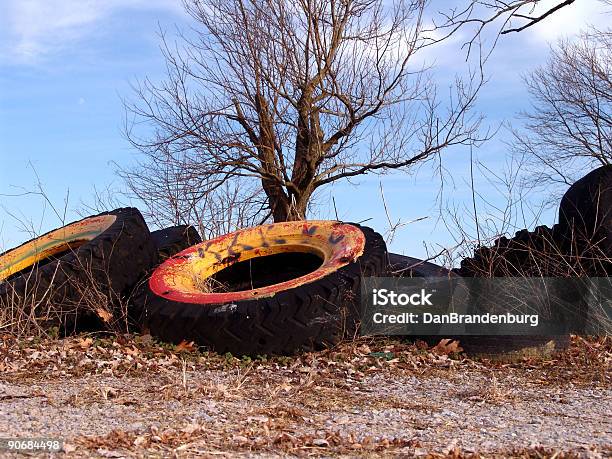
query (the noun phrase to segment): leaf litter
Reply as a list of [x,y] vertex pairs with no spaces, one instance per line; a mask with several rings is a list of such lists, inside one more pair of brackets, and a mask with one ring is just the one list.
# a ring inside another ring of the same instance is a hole
[[0,337],[0,429],[4,436],[54,436],[65,440],[65,457],[98,457],[291,456],[383,456],[396,455],[435,457],[603,457],[611,454],[612,427],[609,420],[612,340],[573,338],[571,349],[551,361],[525,360],[508,365],[463,357],[459,341],[443,340],[432,346],[387,339],[359,339],[325,351],[290,357],[237,357],[209,352],[188,341],[172,345],[157,342],[149,336],[114,336],[82,335],[61,340],[15,339],[8,335]]

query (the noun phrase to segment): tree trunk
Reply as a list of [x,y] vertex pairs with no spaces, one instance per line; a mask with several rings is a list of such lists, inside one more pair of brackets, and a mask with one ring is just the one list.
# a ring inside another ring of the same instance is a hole
[[265,183],[270,182],[262,178],[262,185],[268,199],[269,206],[274,222],[278,222],[289,221],[290,209],[290,205],[288,197],[282,188],[276,184]]
[[273,193],[273,187],[263,187],[266,191],[270,208],[274,222],[294,221],[305,220],[309,200],[313,192],[308,189],[300,192],[296,195],[295,193],[286,193],[281,188],[280,193]]

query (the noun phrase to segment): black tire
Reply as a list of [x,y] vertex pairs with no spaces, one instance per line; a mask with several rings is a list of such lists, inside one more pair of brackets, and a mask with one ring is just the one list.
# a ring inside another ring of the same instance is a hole
[[[459,277],[454,272],[442,266],[416,258],[393,253],[388,253],[388,273],[390,277],[407,278],[428,278],[425,284],[426,288],[431,289],[437,289],[440,282],[445,282],[444,279]],[[436,334],[434,335],[411,335],[406,337],[409,341],[421,340],[431,345],[437,344],[444,336]],[[445,306],[440,312],[441,313],[447,312]]]
[[113,222],[96,236],[79,246],[43,259],[7,277],[0,284],[0,303],[7,307],[21,302],[24,315],[36,315],[36,311],[30,311],[28,305],[43,303],[52,305],[54,315],[38,320],[39,325],[46,327],[57,326],[62,334],[71,333],[81,326],[90,327],[94,324],[103,324],[102,318],[95,313],[96,306],[89,295],[96,294],[105,304],[101,305],[108,313],[111,308],[112,318],[106,317],[104,321],[110,328],[124,321],[123,312],[119,307],[123,299],[157,258],[154,244],[151,240],[148,228],[140,212],[134,208],[122,208],[83,219],[34,239],[0,255],[0,261],[20,249],[28,250],[40,240],[62,229],[85,223],[91,219],[108,216],[115,217]]
[[[474,257],[461,260],[461,268],[454,271],[462,277],[562,277],[573,271],[572,261],[566,258],[560,228],[556,225],[551,228],[539,225],[532,233],[525,229],[518,231],[512,239],[502,237],[496,240],[491,247],[479,247],[474,250]],[[556,352],[564,350],[569,346],[569,334],[548,336],[532,335],[472,335],[457,337],[466,353],[470,356],[508,362],[519,360],[523,358],[550,358]],[[470,306],[477,303],[476,299],[468,299]],[[472,292],[475,298],[485,292]],[[495,292],[489,292],[489,298],[496,298]],[[492,312],[498,304],[493,304],[488,312]],[[561,314],[560,310],[553,312],[557,315]],[[503,291],[500,296],[504,297]]]
[[190,225],[180,225],[151,232],[151,238],[157,249],[160,262],[195,244],[202,242],[202,238],[194,226]]
[[559,209],[559,225],[569,247],[568,251],[581,258],[580,265],[585,274],[592,277],[604,277],[612,275],[612,165],[605,165],[592,171],[574,183],[564,195],[561,201]]
[[385,275],[387,258],[386,246],[382,237],[369,228],[354,225],[361,229],[365,237],[364,253],[354,261],[318,280],[289,289],[280,291],[271,297],[239,301],[228,304],[218,304],[204,305],[172,301],[157,295],[149,289],[149,298],[146,310],[146,326],[152,335],[166,341],[177,343],[183,340],[193,341],[211,348],[220,353],[229,352],[238,355],[289,354],[301,350],[316,350],[335,345],[344,338],[353,336],[357,331],[360,306],[359,301],[360,296],[361,276]]
[[570,258],[559,224],[552,227],[538,226],[532,233],[525,229],[518,231],[513,238],[500,237],[494,241],[491,247],[481,246],[474,249],[474,256],[465,258],[461,262],[461,268],[454,271],[462,277],[570,277],[576,271],[575,262]]
[[388,253],[388,271],[390,276],[397,277],[452,277],[456,275],[446,268],[420,259],[393,253]]
[[552,358],[557,353],[568,349],[570,342],[570,335],[540,336],[529,335],[525,336],[516,335],[518,336],[467,336],[457,337],[466,354],[473,357],[501,362],[515,362],[524,359],[545,359]]
[[149,296],[147,286],[148,279],[153,271],[160,263],[185,249],[202,241],[201,236],[193,225],[180,225],[151,232],[151,238],[156,248],[157,258],[156,262],[152,264],[140,281],[137,284],[130,296],[129,302],[128,319],[131,326],[138,330],[142,330],[144,317],[144,312]]

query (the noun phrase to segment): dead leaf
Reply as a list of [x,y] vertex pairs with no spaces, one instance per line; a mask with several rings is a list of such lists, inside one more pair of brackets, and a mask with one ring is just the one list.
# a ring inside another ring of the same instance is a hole
[[326,439],[318,438],[319,439],[314,439],[312,442],[313,445],[319,447],[329,447],[329,443]]
[[365,345],[360,346],[358,349],[359,354],[363,355],[367,355],[371,353],[372,352],[369,346]]
[[176,344],[175,350],[179,352],[184,351],[189,352],[193,352],[195,349],[195,345],[194,341],[188,342],[186,340],[182,340],[177,346]]
[[63,445],[63,449],[64,453],[71,453],[75,451],[76,451],[77,447],[75,445],[68,443],[64,442]]
[[101,319],[106,323],[110,322],[110,321],[113,317],[112,313],[106,310],[101,308],[96,308],[96,312]]
[[140,352],[135,346],[130,346],[132,347],[126,347],[124,350],[125,354],[129,355],[130,356],[137,356],[141,353]]
[[92,344],[93,343],[93,339],[91,337],[87,337],[85,338],[79,339],[78,343],[79,347],[85,350],[89,348]]
[[202,429],[200,425],[196,423],[192,423],[187,425],[181,429],[182,430],[180,431],[188,434],[192,434],[201,430]]
[[134,445],[136,446],[140,446],[145,444],[146,442],[147,444],[147,439],[145,435],[138,435],[134,441]]
[[462,352],[463,350],[459,345],[459,341],[450,339],[442,339],[437,345],[432,348],[433,352],[439,355],[447,355]]
[[248,416],[247,418],[247,422],[255,422],[264,423],[269,421],[269,418],[266,416],[261,415],[259,416]]
[[149,333],[145,333],[143,329],[143,334],[139,336],[137,336],[135,340],[140,343],[145,344],[151,344],[153,343],[153,339],[151,335]]

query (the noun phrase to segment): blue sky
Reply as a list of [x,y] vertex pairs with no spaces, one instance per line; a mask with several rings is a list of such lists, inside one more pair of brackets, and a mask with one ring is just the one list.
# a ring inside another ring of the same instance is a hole
[[[35,232],[44,232],[58,225],[58,219],[40,196],[22,193],[36,190],[38,177],[51,202],[62,211],[68,195],[67,221],[76,220],[81,203],[92,201],[94,189],[121,188],[121,182],[114,174],[114,162],[124,166],[135,160],[135,153],[121,135],[123,112],[121,97],[130,96],[130,82],[146,77],[161,78],[164,65],[158,46],[158,27],[168,30],[192,24],[184,13],[179,0],[3,0],[0,4],[0,200],[0,248],[9,248],[31,237],[24,226]],[[530,107],[521,75],[547,60],[548,44],[562,36],[572,37],[588,24],[602,25],[611,17],[601,14],[605,7],[596,0],[579,0],[549,19],[525,32],[503,36],[486,69],[490,81],[481,93],[477,108],[492,126],[504,121],[515,121],[516,113]],[[425,256],[424,241],[433,246],[452,246],[452,237],[436,216],[437,181],[428,167],[412,174],[387,176],[382,179],[388,208],[393,218],[408,221],[423,217],[427,219],[402,227],[391,245],[392,250],[416,256]],[[358,180],[358,186],[342,184],[326,190],[334,195],[341,219],[354,221],[369,219],[368,224],[384,233],[387,223],[380,197],[378,177]],[[454,183],[448,182],[444,195],[444,203],[461,209],[470,205],[469,172],[469,149],[456,149],[445,154],[445,166]],[[464,67],[463,56],[458,49],[462,36],[428,58],[437,64],[436,80],[443,86],[454,73]],[[502,171],[508,162],[507,147],[503,142],[508,135],[502,132],[473,155],[493,170]],[[477,173],[476,179],[481,192],[495,201],[496,190]],[[317,217],[334,217],[325,194]],[[543,216],[545,223],[552,223],[553,211]]]

